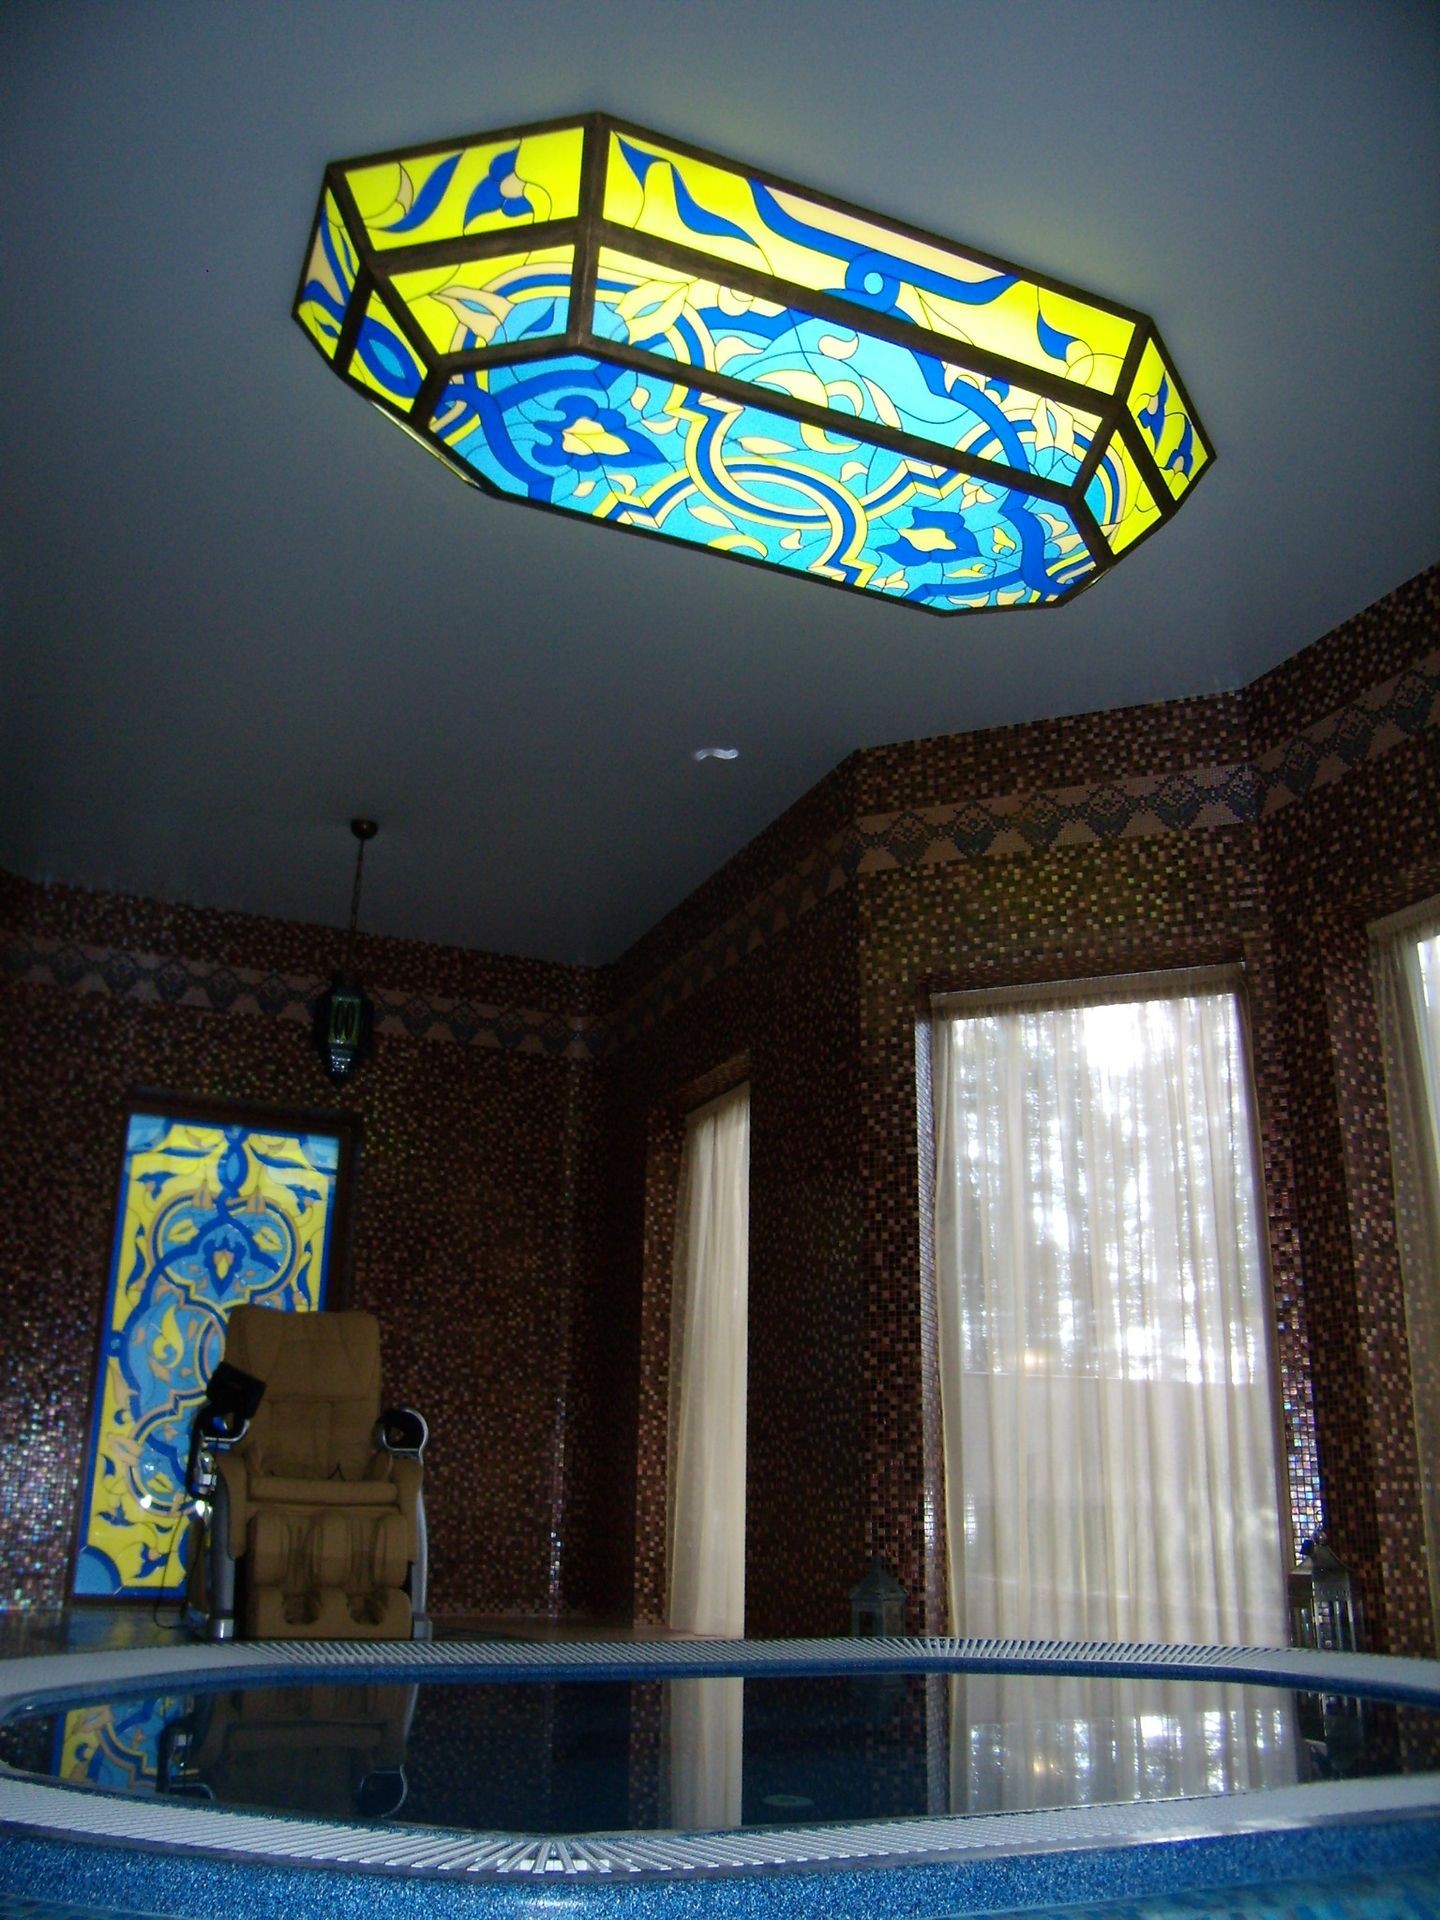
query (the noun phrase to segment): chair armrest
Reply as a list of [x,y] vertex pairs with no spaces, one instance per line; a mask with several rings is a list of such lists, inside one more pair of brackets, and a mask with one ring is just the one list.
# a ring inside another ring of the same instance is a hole
[[382,1413],[375,1430],[374,1443],[377,1449],[395,1457],[419,1460],[428,1441],[429,1433],[428,1424],[414,1408],[390,1408]]
[[222,1359],[215,1367],[206,1386],[205,1396],[193,1416],[186,1480],[188,1492],[196,1496],[208,1493],[215,1483],[215,1461],[218,1454],[242,1444],[265,1393],[265,1382]]
[[228,1517],[228,1550],[233,1559],[239,1560],[246,1550],[246,1534],[251,1508],[249,1493],[249,1464],[245,1457],[228,1451],[215,1455],[214,1464],[218,1478],[225,1486]]

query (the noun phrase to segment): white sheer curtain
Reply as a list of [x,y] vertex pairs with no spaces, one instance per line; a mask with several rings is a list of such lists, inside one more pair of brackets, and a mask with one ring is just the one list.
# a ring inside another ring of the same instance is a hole
[[936,1247],[951,1614],[957,1633],[1273,1645],[1286,1642],[1274,1403],[1249,1104],[1238,1004],[1233,992],[1152,992],[1142,996],[935,1013]]
[[1299,1755],[1290,1700],[1274,1689],[1210,1682],[1000,1674],[956,1676],[949,1695],[952,1732],[951,1811],[969,1813],[1026,1810],[1236,1792],[1293,1784],[1299,1773]]
[[1437,1452],[1440,1448],[1440,903],[1433,903],[1428,918],[1377,939],[1373,950],[1385,1059],[1397,1225],[1408,1337],[1433,1619],[1440,1634],[1440,1484],[1437,1480]]
[[743,1784],[743,1678],[736,1677],[673,1680],[667,1684],[668,1825],[687,1830],[729,1828],[741,1825]]
[[744,1631],[749,1122],[748,1088],[740,1087],[689,1116],[682,1160],[673,1291],[671,1359],[668,1593],[667,1621],[673,1629],[738,1638]]

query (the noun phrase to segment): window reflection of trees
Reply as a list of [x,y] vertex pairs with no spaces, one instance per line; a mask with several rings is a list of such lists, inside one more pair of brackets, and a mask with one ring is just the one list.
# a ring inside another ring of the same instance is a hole
[[[1250,1384],[1265,1365],[1255,1333],[1233,1300],[1228,1312],[1215,1307],[1217,1246],[1223,1234],[1252,1271],[1258,1259],[1255,1207],[1248,1183],[1235,1180],[1236,1154],[1248,1128],[1238,1004],[1227,995],[1226,1046],[1209,1072],[1194,1030],[1199,1011],[1195,1000],[1160,998],[974,1016],[961,1071],[963,1153],[975,1202],[1004,1204],[1037,1266],[1024,1296],[989,1287],[966,1300],[962,1337],[965,1369],[1004,1374],[1053,1370],[1109,1380]],[[995,1098],[993,1090],[1017,1077],[1023,1093],[1017,1107]],[[1224,1117],[1212,1133],[1206,1111]]]

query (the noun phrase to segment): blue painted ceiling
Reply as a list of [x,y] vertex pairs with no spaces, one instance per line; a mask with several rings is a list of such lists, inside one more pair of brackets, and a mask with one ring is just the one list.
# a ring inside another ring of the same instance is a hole
[[[0,155],[3,165],[0,865],[24,874],[335,924],[348,912],[352,812],[381,820],[368,861],[364,924],[376,930],[576,962],[609,960],[855,746],[1239,686],[1432,562],[1440,548],[1440,10],[1428,4],[1152,4],[1150,0],[783,0],[781,5],[355,0],[236,6],[227,0],[21,0],[0,12]],[[596,107],[678,135],[1104,293],[1156,316],[1220,453],[1179,519],[1073,605],[1027,616],[946,621],[494,502],[464,489],[328,376],[288,312],[326,160]],[[731,763],[690,758],[714,742],[741,747]]]

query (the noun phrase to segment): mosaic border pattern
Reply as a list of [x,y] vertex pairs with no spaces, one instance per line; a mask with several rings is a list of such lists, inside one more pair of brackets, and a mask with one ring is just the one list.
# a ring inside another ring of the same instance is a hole
[[[377,1033],[584,1061],[602,1058],[650,1029],[720,976],[781,935],[858,874],[1256,823],[1440,724],[1440,648],[1435,651],[1253,760],[1150,777],[1138,777],[861,816],[760,892],[680,957],[663,967],[607,1019],[372,988]],[[309,1023],[326,981],[43,938],[21,939],[0,950],[0,968],[12,980],[134,999]]]
[[[0,1827],[15,1835],[64,1837],[291,1866],[340,1867],[469,1882],[528,1879],[550,1886],[615,1877],[661,1879],[727,1877],[746,1870],[866,1868],[945,1864],[985,1855],[1012,1859],[1075,1848],[1129,1847],[1400,1814],[1440,1816],[1440,1775],[1305,1784],[1208,1801],[1167,1801],[991,1815],[929,1817],[696,1834],[524,1835],[405,1829],[143,1801],[41,1782],[0,1768]],[[509,1681],[540,1678],[645,1679],[668,1675],[1009,1671],[1163,1677],[1184,1674],[1371,1695],[1440,1707],[1440,1664],[1373,1655],[1327,1655],[1278,1649],[930,1637],[922,1639],[620,1643],[267,1643],[42,1656],[0,1666],[0,1720],[26,1708],[59,1707],[107,1687],[158,1689],[259,1683],[322,1672],[384,1680],[430,1671]]]
[[656,1024],[710,982],[774,939],[854,877],[913,865],[1020,855],[1039,850],[1217,828],[1252,825],[1440,723],[1440,648],[1255,759],[1208,768],[1049,790],[1043,789],[928,808],[862,815],[645,984],[612,1017],[608,1045],[621,1046]]
[[[328,981],[125,950],[35,937],[11,942],[0,955],[4,971],[16,983],[60,986],[81,993],[107,993],[119,998],[311,1024],[315,1003]],[[437,996],[366,987],[375,1007],[375,1033],[577,1060],[591,1060],[605,1049],[608,1035],[604,1023],[593,1018]]]

